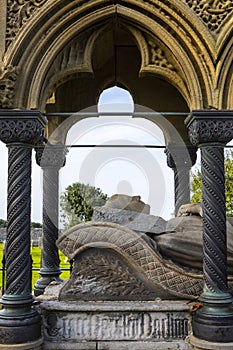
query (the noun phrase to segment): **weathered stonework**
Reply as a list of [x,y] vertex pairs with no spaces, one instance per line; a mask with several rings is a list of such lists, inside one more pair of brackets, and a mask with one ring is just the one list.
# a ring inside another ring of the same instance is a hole
[[217,0],[213,1],[203,0],[198,1],[186,0],[182,0],[187,3],[190,8],[194,11],[197,16],[199,16],[208,28],[211,31],[216,32],[214,31],[219,32],[220,29],[223,23],[227,21],[232,15],[233,9],[233,1],[231,0]]
[[[126,302],[101,302],[95,303],[91,302],[87,303],[80,302],[72,303],[44,302],[41,307],[44,324],[45,349],[50,349],[49,344],[57,345],[56,349],[62,349],[65,343],[67,349],[74,342],[78,344],[84,340],[90,344],[94,341],[100,347],[102,342],[109,341],[120,344],[124,341],[136,345],[141,342],[156,343],[156,348],[160,349],[159,345],[165,341],[168,347],[171,341],[175,350],[178,342],[184,346],[189,329],[190,316],[188,312],[189,306],[182,302],[142,302],[138,303]],[[190,348],[187,344],[186,349]]]
[[7,47],[11,44],[21,28],[22,28],[33,15],[37,9],[47,2],[47,0],[18,0],[14,1],[12,0],[8,0],[7,3],[7,19],[6,42],[6,47]]
[[19,73],[19,71],[17,67],[8,66],[4,68],[0,68],[0,108],[12,108],[14,104],[15,89],[15,85],[17,77]]

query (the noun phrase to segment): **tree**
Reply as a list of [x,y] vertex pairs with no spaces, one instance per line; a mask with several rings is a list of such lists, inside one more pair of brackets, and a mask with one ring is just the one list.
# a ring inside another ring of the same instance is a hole
[[66,228],[70,227],[78,223],[91,220],[93,214],[93,210],[95,206],[103,206],[108,198],[106,194],[104,194],[100,188],[96,188],[87,184],[87,185],[80,183],[74,183],[66,188],[64,193],[61,196],[61,215],[64,226]]
[[[233,215],[233,151],[226,151],[225,154],[225,177],[226,199],[226,215],[232,217]],[[201,178],[201,174],[200,170],[196,170],[198,171],[192,175],[191,186],[191,190],[192,194],[191,201],[193,203],[201,203],[202,201],[202,191]]]
[[3,219],[0,219],[0,228],[6,228],[7,226],[7,221]]

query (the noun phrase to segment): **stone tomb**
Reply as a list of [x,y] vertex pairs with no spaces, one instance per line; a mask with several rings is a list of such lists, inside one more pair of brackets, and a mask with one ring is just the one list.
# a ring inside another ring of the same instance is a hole
[[180,349],[187,350],[192,348],[188,341],[189,328],[191,316],[189,312],[191,305],[186,301],[161,301],[160,299],[153,301],[132,302],[128,301],[83,301],[69,302],[47,301],[43,302],[41,306],[41,310],[44,328],[44,344],[43,349],[49,350],[56,349],[75,349],[79,350],[92,349],[130,349],[132,345],[135,349]]

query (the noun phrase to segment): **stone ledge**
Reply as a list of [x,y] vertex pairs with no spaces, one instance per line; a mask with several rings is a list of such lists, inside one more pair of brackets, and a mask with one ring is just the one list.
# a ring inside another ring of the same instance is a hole
[[132,350],[130,349],[139,350],[178,350],[176,349],[183,350],[192,350],[193,348],[192,346],[184,341],[176,342],[133,342],[128,341],[124,342],[86,342],[72,343],[74,344],[64,342],[60,343],[49,343],[45,342],[43,350],[58,350],[62,349],[67,350]]
[[223,343],[211,342],[200,339],[192,335],[190,335],[189,338],[190,344],[194,346],[194,350],[232,350],[233,348],[233,343]]
[[43,338],[40,338],[39,340],[32,342],[21,344],[0,344],[0,350],[42,350]]

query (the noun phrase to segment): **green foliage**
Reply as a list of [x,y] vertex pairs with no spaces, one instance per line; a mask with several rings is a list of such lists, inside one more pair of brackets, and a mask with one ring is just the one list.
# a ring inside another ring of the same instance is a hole
[[[226,199],[226,215],[232,217],[233,215],[233,151],[226,151],[225,154],[225,177]],[[201,203],[202,201],[202,191],[201,176],[201,172],[198,170],[196,173],[192,174],[191,189],[192,194],[191,201],[193,203]]]
[[[35,284],[38,279],[40,278],[39,271],[41,259],[41,249],[35,246],[31,248],[31,254],[33,263],[32,267],[37,269],[39,270],[33,270],[32,273],[32,291],[33,289]],[[60,263],[60,268],[63,269],[67,269],[63,271],[62,272],[60,276],[63,280],[67,280],[69,278],[70,274],[70,265],[65,256],[61,251],[59,251]],[[3,243],[0,243],[0,267],[2,268],[3,248]],[[0,288],[2,285],[2,271],[0,271]]]
[[7,225],[7,221],[3,219],[0,219],[0,228],[5,228]]
[[61,208],[62,210],[61,215],[63,222],[65,228],[70,227],[78,223],[91,220],[93,213],[93,208],[96,206],[103,206],[108,198],[107,195],[102,192],[100,188],[96,188],[92,186],[79,183],[74,183],[66,188],[65,192],[61,196]]
[[42,228],[42,224],[37,222],[31,222],[31,228]]
[[[37,222],[31,222],[31,228],[42,228],[42,224]],[[7,226],[7,221],[3,219],[0,219],[0,228],[6,228]]]

